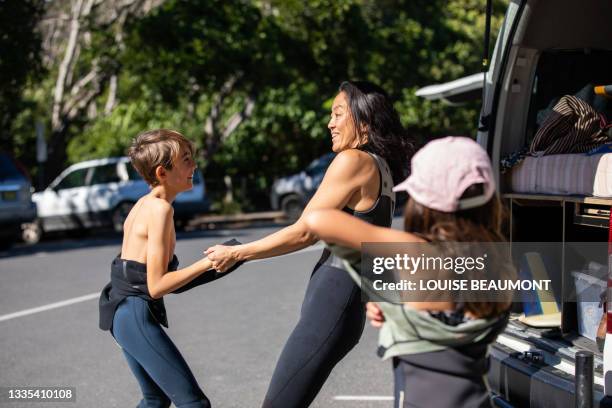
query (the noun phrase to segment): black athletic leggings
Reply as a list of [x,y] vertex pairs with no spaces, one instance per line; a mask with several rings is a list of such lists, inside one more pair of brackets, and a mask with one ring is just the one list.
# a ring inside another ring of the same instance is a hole
[[309,283],[302,306],[300,319],[287,341],[277,364],[263,404],[263,408],[295,408],[308,407],[314,399],[334,367],[358,342],[364,329],[365,319],[365,309],[361,301],[360,290],[345,270],[319,263],[314,270]]

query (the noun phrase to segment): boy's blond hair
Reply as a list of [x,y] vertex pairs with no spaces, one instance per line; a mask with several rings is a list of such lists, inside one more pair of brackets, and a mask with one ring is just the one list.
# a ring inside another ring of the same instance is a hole
[[174,161],[178,159],[181,148],[188,150],[192,156],[194,152],[194,145],[180,133],[176,131],[167,129],[156,129],[140,133],[134,140],[128,152],[132,165],[149,185],[154,186],[159,184],[155,172],[158,166],[162,166],[165,169],[172,170]]

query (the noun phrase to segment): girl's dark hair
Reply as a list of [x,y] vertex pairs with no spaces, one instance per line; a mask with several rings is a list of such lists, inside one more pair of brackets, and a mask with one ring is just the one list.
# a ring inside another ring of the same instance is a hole
[[[448,213],[435,210],[427,207],[410,198],[405,208],[404,221],[404,230],[416,234],[433,243],[440,242],[468,242],[481,243],[506,241],[502,231],[502,223],[506,215],[503,207],[497,195],[494,195],[488,202],[479,207]],[[468,311],[477,317],[488,317],[497,316],[507,311],[510,305],[510,298],[506,301],[502,299],[496,302],[476,301],[464,301],[464,310]],[[484,191],[483,184],[476,184],[467,188],[461,198],[468,198],[482,195]],[[514,278],[514,269],[506,268],[497,272],[501,278]]]
[[357,149],[371,152],[385,159],[392,173],[393,180],[396,185],[408,176],[410,169],[410,161],[415,151],[415,140],[407,134],[400,121],[399,116],[386,92],[380,87],[370,82],[362,81],[345,81],[339,86],[339,91],[346,94],[356,131],[359,135],[363,128],[367,133],[367,142]]

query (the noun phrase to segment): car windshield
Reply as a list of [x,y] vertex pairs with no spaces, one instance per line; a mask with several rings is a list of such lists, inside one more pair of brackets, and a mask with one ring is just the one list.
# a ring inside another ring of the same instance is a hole
[[73,188],[82,187],[86,185],[86,178],[90,168],[81,168],[73,171],[67,174],[55,187],[56,190],[60,190]]
[[12,159],[8,155],[4,154],[0,154],[0,180],[17,179],[23,179],[24,177],[15,165]]
[[94,185],[97,184],[103,184],[120,182],[121,181],[118,175],[117,170],[117,164],[115,163],[94,167],[94,172],[90,184]]

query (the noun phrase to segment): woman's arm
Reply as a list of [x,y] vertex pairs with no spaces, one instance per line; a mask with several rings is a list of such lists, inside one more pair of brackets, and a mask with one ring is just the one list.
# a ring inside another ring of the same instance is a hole
[[147,286],[150,296],[155,299],[159,298],[179,288],[188,283],[204,272],[212,268],[212,262],[206,258],[204,258],[185,268],[176,271],[172,273],[167,273],[168,257],[168,247],[173,226],[173,211],[171,205],[161,202],[157,202],[153,206],[148,227],[147,252],[146,260],[147,270]]
[[348,150],[338,154],[332,162],[315,194],[306,207],[302,215],[295,223],[261,239],[250,243],[231,247],[219,245],[210,248],[205,252],[214,263],[215,268],[227,268],[235,261],[266,258],[281,255],[301,249],[313,244],[318,240],[306,227],[304,219],[311,212],[319,209],[342,208],[347,204],[354,193],[366,183],[371,175],[364,169],[363,160],[372,160],[364,157],[362,152]]
[[362,242],[424,242],[421,238],[413,234],[390,228],[375,226],[341,211],[333,209],[321,210],[311,212],[306,216],[304,221],[308,230],[320,239],[330,243],[334,243],[355,249],[360,250]]
[[[413,243],[426,242],[421,238],[413,234],[389,228],[374,226],[338,210],[319,210],[311,213],[306,217],[305,222],[309,230],[323,240],[329,243],[333,243],[359,250],[363,242]],[[419,310],[454,310],[454,304],[446,299],[441,301],[425,301],[403,302],[409,307]],[[367,305],[367,315],[371,322],[372,326],[379,328],[384,322],[384,315],[378,306],[370,301]],[[390,248],[392,254],[396,254],[397,248]],[[385,249],[380,247],[381,255]]]

